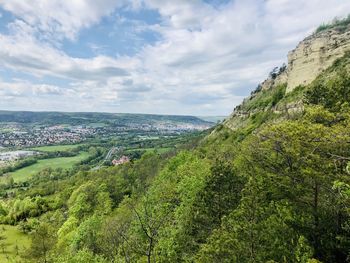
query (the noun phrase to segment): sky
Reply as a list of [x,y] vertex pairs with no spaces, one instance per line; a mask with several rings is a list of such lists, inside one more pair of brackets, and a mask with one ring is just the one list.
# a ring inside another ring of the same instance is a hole
[[268,74],[275,67],[287,61],[287,52],[292,49],[305,37],[313,32],[320,24],[331,21],[335,17],[341,18],[350,13],[350,0],[156,0],[29,0],[0,0],[0,110],[119,112],[194,115],[228,115]]

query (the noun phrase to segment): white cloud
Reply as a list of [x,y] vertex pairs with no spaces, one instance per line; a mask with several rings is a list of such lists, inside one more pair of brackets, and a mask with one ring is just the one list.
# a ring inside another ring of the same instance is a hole
[[42,84],[33,84],[25,80],[15,80],[15,82],[7,82],[0,80],[0,94],[4,96],[23,97],[30,95],[30,94],[35,95],[61,95],[70,91],[69,89],[64,89],[60,87],[54,85]]
[[13,35],[0,35],[0,60],[1,64],[9,68],[32,74],[39,77],[48,76],[52,76],[76,80],[91,80],[105,82],[105,79],[129,75],[128,71],[134,68],[137,64],[137,60],[131,58],[123,57],[117,59],[104,56],[98,56],[88,59],[70,57],[65,53],[49,45],[39,41],[23,29],[20,33]]
[[145,6],[150,8],[157,9],[162,16],[165,21],[172,27],[179,29],[200,29],[203,23],[209,22],[211,17],[215,11],[215,9],[199,0],[179,0],[175,1],[171,0],[144,0]]
[[[266,1],[260,0],[234,1],[219,9],[212,9],[206,4],[202,4],[197,1],[189,1],[180,8],[177,2],[148,0],[149,5],[157,8],[163,16],[164,22],[157,29],[164,37],[163,41],[145,48],[142,54],[144,68],[148,68],[147,77],[156,82],[149,84],[157,89],[157,94],[163,94],[164,98],[171,96],[177,98],[183,102],[192,100],[198,102],[202,101],[202,105],[211,104],[222,112],[229,113],[237,102],[237,90],[246,89],[246,94],[268,75],[267,74],[274,66],[278,66],[286,60],[287,52],[291,49],[308,34],[312,32],[321,22],[330,20],[335,16],[342,16],[350,12],[350,2],[338,1],[307,1],[280,1]],[[181,13],[182,23],[174,23],[173,18]],[[192,14],[188,16],[193,18],[195,22],[188,20],[186,10],[192,10]],[[196,114],[202,109],[197,109]],[[189,98],[182,101],[181,98]]]
[[73,40],[81,28],[86,28],[99,22],[102,17],[110,14],[118,7],[123,5],[125,1],[119,0],[72,0],[68,1],[56,0],[33,0],[29,1],[17,0],[0,0],[0,6],[7,11],[11,12],[30,25],[33,26],[42,31],[48,33],[52,36],[63,36]]
[[[217,8],[198,0],[136,0],[132,1],[132,8],[151,8],[158,11],[162,20],[159,24],[147,27],[161,34],[161,39],[154,44],[145,44],[144,48],[132,57],[117,57],[97,56],[85,59],[72,57],[55,45],[38,36],[38,30],[44,34],[60,34],[65,37],[74,39],[80,30],[98,22],[102,17],[109,14],[123,3],[114,1],[43,1],[35,0],[31,6],[23,1],[17,0],[6,1],[0,0],[0,5],[20,18],[10,25],[11,35],[0,35],[0,64],[17,71],[25,72],[40,78],[51,76],[66,79],[71,83],[64,87],[39,86],[31,87],[31,93],[21,93],[14,88],[7,96],[14,98],[17,92],[26,96],[36,92],[63,98],[50,105],[40,98],[31,98],[35,105],[52,109],[64,104],[67,110],[109,111],[187,114],[227,114],[263,79],[272,68],[284,62],[288,51],[323,22],[329,21],[336,16],[343,16],[350,12],[350,1],[328,0],[257,0],[233,1]],[[23,101],[14,99],[18,105],[26,105]],[[91,42],[91,47],[101,47]],[[5,89],[11,88],[5,85]]]
[[61,87],[50,85],[44,84],[40,84],[42,85],[34,85],[32,88],[34,94],[37,95],[64,95],[64,89],[61,88]]

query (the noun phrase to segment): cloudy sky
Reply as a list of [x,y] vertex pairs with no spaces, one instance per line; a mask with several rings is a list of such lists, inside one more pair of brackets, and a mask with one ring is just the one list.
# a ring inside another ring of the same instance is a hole
[[265,78],[270,70],[286,61],[286,53],[320,24],[350,13],[350,1],[346,0],[142,0],[29,0],[0,0],[0,109],[18,110],[132,112],[200,115],[226,115]]

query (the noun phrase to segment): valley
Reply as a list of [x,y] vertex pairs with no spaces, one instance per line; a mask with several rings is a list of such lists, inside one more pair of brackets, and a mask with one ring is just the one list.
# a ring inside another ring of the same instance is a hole
[[[57,118],[56,113],[0,112],[1,125],[0,140],[0,208],[7,210],[4,205],[9,204],[24,192],[45,182],[50,178],[68,178],[79,171],[97,171],[114,165],[116,160],[126,155],[129,161],[136,162],[146,153],[162,155],[172,154],[203,131],[213,126],[214,123],[193,117],[179,116],[157,116],[122,114],[79,114],[69,113],[67,118]],[[22,228],[17,216],[9,221],[0,214],[0,221],[5,224],[0,226],[1,233],[0,240],[0,261],[5,262],[19,261],[28,248],[30,243],[28,234],[33,226],[27,227],[42,212],[38,213]],[[53,208],[48,202],[44,211],[49,211]],[[42,189],[45,192],[53,194],[51,189]],[[14,204],[17,209],[23,209]]]
[[[6,31],[0,32],[0,65],[0,103],[12,111],[0,110],[0,263],[257,263],[350,263],[350,15],[345,16],[345,9],[350,7],[346,1],[289,1],[121,1],[116,8],[114,1],[81,1],[59,2],[38,0],[28,4],[5,0],[5,5],[0,0],[0,22],[8,21]],[[107,113],[103,110],[163,113],[157,114]],[[192,112],[197,115],[164,115],[169,112]],[[327,23],[322,21],[338,14],[343,15]],[[83,112],[59,112],[66,108]],[[34,111],[15,111],[29,108]]]
[[[0,138],[0,172],[3,176],[3,181],[9,180],[8,177],[13,178],[15,183],[25,182],[33,175],[47,168],[54,169],[68,169],[80,164],[93,164],[101,160],[97,167],[104,165],[111,165],[112,159],[125,154],[130,156],[134,159],[140,158],[143,152],[157,150],[164,153],[175,149],[178,141],[181,142],[181,138],[196,131],[201,131],[210,128],[214,123],[193,117],[179,116],[169,116],[120,114],[76,113],[60,113],[0,112],[1,127]],[[108,150],[111,146],[113,150],[115,145],[119,147],[118,152]],[[135,118],[139,121],[129,121]],[[60,115],[67,116],[66,119]]]

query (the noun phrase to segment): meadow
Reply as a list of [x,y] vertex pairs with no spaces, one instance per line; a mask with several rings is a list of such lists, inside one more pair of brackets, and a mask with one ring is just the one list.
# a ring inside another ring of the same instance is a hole
[[5,263],[10,262],[22,262],[20,256],[29,246],[30,243],[29,236],[19,231],[16,226],[4,225],[0,225],[0,261]]
[[39,160],[35,164],[22,168],[11,173],[10,174],[13,178],[15,182],[23,182],[27,180],[32,176],[42,170],[46,168],[50,168],[55,169],[57,168],[68,169],[72,168],[74,165],[87,158],[90,155],[86,152],[82,152],[77,155],[72,157],[62,157],[54,158]]
[[158,153],[165,153],[170,151],[176,148],[172,147],[165,147],[163,148],[138,148],[134,149],[136,148],[127,149],[125,152],[125,153],[129,153],[135,151],[139,151],[139,150],[147,152],[151,152],[156,151]]
[[31,148],[29,149],[35,151],[48,152],[52,152],[65,151],[69,151],[78,147],[79,146],[84,145],[82,144],[70,144],[66,145],[58,145],[40,146]]

